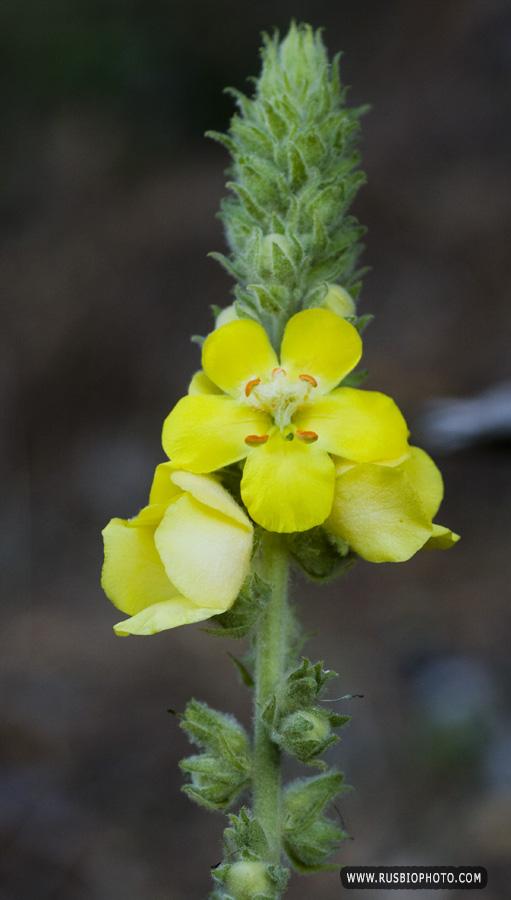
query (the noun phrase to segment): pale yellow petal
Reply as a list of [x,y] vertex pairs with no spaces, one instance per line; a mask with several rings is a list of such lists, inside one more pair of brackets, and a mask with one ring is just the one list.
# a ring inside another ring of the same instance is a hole
[[237,522],[243,528],[250,532],[254,531],[252,524],[239,505],[213,476],[198,475],[183,471],[177,471],[172,476],[173,482],[183,490],[189,493],[204,505],[214,509]]
[[443,497],[443,481],[439,469],[425,451],[417,447],[410,447],[410,454],[404,461],[400,463],[400,467],[407,475],[417,491],[422,501],[427,514],[433,519],[437,512]]
[[425,549],[448,549],[458,542],[460,540],[460,536],[444,526],[433,524],[433,533],[425,545]]
[[244,438],[252,434],[266,434],[270,425],[270,419],[266,414],[254,411],[249,407],[238,405],[231,397],[198,395],[184,397],[177,404],[164,422],[162,439],[163,447],[176,468],[189,470],[195,473],[207,473],[242,459],[247,455],[248,449]]
[[112,519],[103,531],[105,550],[105,559],[102,575],[102,586],[109,599],[123,612],[133,615],[153,604],[170,600],[178,594],[176,587],[169,581],[154,542],[154,527],[138,526],[120,519]]
[[405,473],[398,468],[382,465],[362,464],[350,469],[337,478],[332,512],[324,526],[346,540],[355,551],[366,560],[377,562],[407,560],[423,546],[432,534],[432,525],[416,491]]
[[138,528],[142,526],[147,527],[152,527],[153,532],[161,520],[169,503],[158,503],[149,505],[143,508],[136,517],[127,520],[127,526],[131,528]]
[[188,390],[189,395],[205,394],[210,395],[218,395],[222,394],[221,389],[215,385],[202,370],[195,373],[190,383]]
[[254,378],[269,374],[279,363],[265,331],[261,325],[251,319],[240,319],[225,325],[211,333],[207,338],[203,346],[202,359],[203,368],[208,377],[224,391],[234,396],[239,396],[247,382]]
[[239,317],[236,311],[235,304],[232,304],[227,307],[221,310],[216,318],[215,325],[215,330],[231,322],[236,321],[240,318]]
[[307,431],[311,430],[318,434],[318,446],[329,452],[352,461],[367,462],[379,460],[394,459],[406,453],[408,432],[406,422],[392,398],[380,393],[348,388],[341,388],[330,393],[294,416],[294,423],[298,429]]
[[229,517],[201,503],[189,494],[185,494],[170,506],[155,533],[155,543],[168,575],[180,592],[198,606],[224,611],[230,607],[236,598],[249,570],[252,546],[252,533]]
[[362,355],[362,343],[359,335],[354,327],[331,311],[324,309],[309,309],[298,313],[291,318],[286,326],[281,349],[281,365],[291,378],[297,378],[302,374],[307,374],[315,378],[318,384],[314,390],[321,394],[325,393],[337,386],[344,376],[354,368]]
[[171,479],[172,474],[176,471],[176,467],[170,462],[165,462],[157,466],[155,472],[149,498],[149,505],[162,504],[166,506],[173,498],[181,493],[179,487],[175,485]]
[[241,486],[242,498],[252,518],[270,532],[291,532],[307,530],[322,523],[329,513],[332,505],[335,476],[334,465],[328,454],[317,448],[315,444],[304,444],[296,438],[291,441],[285,441],[277,430],[270,438],[267,443],[251,450],[244,468]]
[[321,306],[329,310],[342,317],[352,316],[356,315],[356,309],[354,300],[350,295],[341,285],[335,284],[330,284],[327,293],[322,302]]
[[221,613],[223,609],[204,608],[196,606],[185,598],[178,595],[175,599],[165,602],[157,603],[143,610],[136,615],[115,625],[114,629],[117,636],[127,636],[131,634],[146,635],[157,633],[167,629],[204,620]]

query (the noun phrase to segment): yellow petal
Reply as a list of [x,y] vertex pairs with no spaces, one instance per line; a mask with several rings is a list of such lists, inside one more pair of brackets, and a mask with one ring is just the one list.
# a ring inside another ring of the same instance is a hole
[[222,609],[215,610],[196,606],[184,598],[179,596],[171,601],[156,603],[129,619],[122,621],[114,626],[115,633],[119,636],[126,636],[130,634],[147,635],[155,633],[182,625],[204,620],[221,613]]
[[407,475],[417,491],[421,499],[425,509],[430,518],[433,519],[437,512],[443,497],[443,480],[439,470],[431,458],[422,449],[415,447],[410,447],[410,455],[399,466]]
[[241,484],[242,498],[252,518],[270,532],[291,532],[307,530],[322,523],[328,515],[332,504],[335,475],[334,465],[328,454],[317,448],[316,444],[307,445],[296,439],[286,442],[277,430],[265,444],[252,450],[247,458]]
[[178,471],[172,475],[173,482],[183,490],[188,492],[204,505],[214,509],[237,522],[243,529],[252,533],[253,529],[252,524],[239,505],[214,477],[202,475],[198,475],[183,471]]
[[196,606],[224,611],[232,605],[249,571],[252,546],[252,533],[231,518],[201,503],[189,494],[185,494],[169,507],[155,534],[155,543],[168,576],[183,595],[190,599]]
[[293,316],[286,326],[281,349],[281,365],[291,378],[297,378],[302,374],[308,374],[314,377],[318,383],[317,392],[323,394],[337,386],[344,376],[354,368],[362,355],[362,343],[359,335],[354,327],[331,311],[324,309],[307,309]]
[[270,423],[269,417],[248,407],[239,405],[229,397],[199,395],[184,397],[177,404],[164,422],[162,440],[164,450],[171,459],[175,467],[189,470],[196,473],[207,473],[242,459],[247,455],[248,449],[244,439],[251,434],[267,434]]
[[403,561],[414,555],[432,535],[432,526],[418,495],[406,474],[397,467],[382,465],[361,464],[347,471],[337,479],[333,507],[325,527],[345,539],[360,556],[372,562]]
[[294,415],[294,422],[297,428],[303,430],[312,430],[318,434],[318,446],[331,453],[356,462],[365,462],[398,458],[406,453],[408,432],[406,422],[392,398],[380,393],[348,388],[340,388],[321,398],[304,411]]
[[222,394],[221,389],[217,387],[205,373],[202,370],[195,373],[190,383],[188,390],[188,395],[207,394]]
[[172,474],[176,471],[176,467],[170,462],[165,462],[157,466],[155,472],[149,498],[150,505],[157,504],[163,504],[167,506],[171,499],[181,493],[179,487],[172,482],[171,478]]
[[460,536],[443,526],[433,524],[433,533],[425,545],[425,549],[448,549],[460,540]]
[[210,334],[204,343],[202,355],[203,368],[208,377],[224,391],[237,397],[243,390],[246,383],[253,378],[268,374],[279,365],[278,360],[265,331],[261,325],[251,319],[240,319],[223,326]]
[[102,585],[106,594],[115,605],[124,612],[133,615],[155,603],[169,601],[178,594],[177,588],[169,581],[154,542],[154,527],[136,525],[134,520],[130,523],[120,519],[112,519],[103,531],[105,550],[105,559],[102,575]]

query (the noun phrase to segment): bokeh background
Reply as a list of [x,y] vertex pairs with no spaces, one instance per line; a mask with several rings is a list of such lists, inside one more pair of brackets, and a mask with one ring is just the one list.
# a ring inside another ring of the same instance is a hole
[[[342,71],[352,104],[373,104],[363,126],[362,153],[369,180],[353,210],[368,230],[364,260],[369,266],[359,309],[377,315],[365,336],[365,361],[373,374],[366,386],[393,394],[426,448],[433,444],[421,414],[434,397],[472,397],[509,377],[511,7],[506,0],[339,0],[258,0],[203,0],[4,0],[0,14],[1,214],[1,467],[5,482],[0,514],[3,583],[0,638],[2,693],[0,790],[1,900],[180,900],[206,897],[210,887],[208,868],[219,861],[223,818],[194,807],[181,792],[177,762],[190,748],[167,707],[181,709],[192,694],[249,722],[248,700],[225,651],[239,649],[192,626],[148,638],[116,639],[111,628],[119,616],[100,591],[101,529],[111,516],[129,517],[145,503],[153,468],[161,460],[160,425],[200,362],[189,335],[211,330],[210,304],[228,305],[232,284],[207,251],[225,249],[221,226],[215,216],[224,188],[227,155],[202,132],[226,129],[233,107],[224,85],[251,90],[245,77],[259,73],[260,31],[286,27],[292,16],[324,27],[330,53],[344,50]],[[321,589],[293,576],[307,629],[318,633],[307,649],[342,675],[334,691],[365,696],[340,706],[355,717],[330,756],[356,788],[338,807],[353,840],[343,846],[338,862],[357,864],[472,864],[489,868],[486,900],[509,897],[511,836],[511,734],[509,640],[511,465],[509,440],[485,438],[447,454],[437,442],[434,450],[445,477],[446,495],[440,520],[464,536],[450,553],[421,553],[404,566],[358,563],[342,581]],[[342,892],[337,872],[291,882],[289,897],[335,899]]]

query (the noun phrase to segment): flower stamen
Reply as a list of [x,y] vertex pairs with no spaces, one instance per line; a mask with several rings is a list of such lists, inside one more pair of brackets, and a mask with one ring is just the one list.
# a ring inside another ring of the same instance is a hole
[[269,434],[261,435],[252,434],[245,437],[244,441],[248,446],[255,447],[259,446],[267,442]]
[[259,376],[248,381],[245,387],[245,396],[248,397],[253,389],[254,388],[258,385],[260,384],[261,380]]
[[298,376],[300,380],[308,382],[312,387],[317,387],[317,380],[312,376],[308,374],[302,374]]
[[318,435],[316,432],[297,429],[296,434],[297,438],[307,444],[313,443],[318,440]]
[[277,375],[287,375],[287,374],[286,370],[281,367],[276,367],[271,371],[271,376],[274,377]]

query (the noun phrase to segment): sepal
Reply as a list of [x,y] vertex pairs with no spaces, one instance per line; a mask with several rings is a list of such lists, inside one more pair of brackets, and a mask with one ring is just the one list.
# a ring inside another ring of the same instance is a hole
[[271,585],[256,572],[252,572],[245,581],[238,597],[231,608],[221,615],[213,617],[212,621],[220,627],[216,629],[206,629],[209,633],[232,638],[240,638],[245,636],[254,626],[262,611],[265,607],[271,595]]
[[333,536],[320,525],[309,530],[292,534],[286,537],[288,549],[294,559],[312,580],[323,582],[331,580],[347,570],[355,562],[356,556],[351,552],[347,542]]
[[339,828],[335,822],[324,814],[323,809],[341,793],[351,789],[343,783],[343,773],[333,769],[327,773],[307,779],[299,779],[291,783],[285,791],[283,800],[284,818],[284,848],[294,868],[301,872],[315,872],[333,867],[324,865],[324,860],[337,849],[340,841],[351,838],[344,829]]
[[188,757],[180,762],[181,770],[192,776],[191,784],[184,785],[183,790],[194,800],[207,808],[216,810],[228,807],[239,793],[250,785],[251,773],[251,759],[249,741],[246,732],[233,716],[219,712],[195,700],[191,700],[187,705],[184,717],[180,725],[188,734],[189,738],[205,752]]

